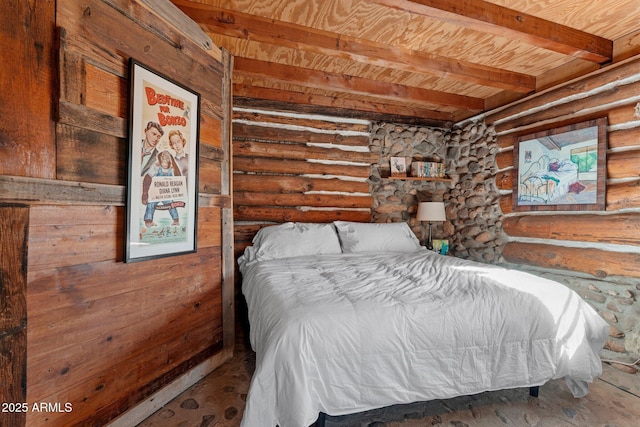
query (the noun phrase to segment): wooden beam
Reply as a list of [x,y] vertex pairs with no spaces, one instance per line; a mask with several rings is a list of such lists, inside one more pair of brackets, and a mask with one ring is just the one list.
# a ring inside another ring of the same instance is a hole
[[523,93],[535,91],[536,77],[489,66],[480,65],[445,57],[407,49],[400,46],[392,46],[372,41],[334,33],[313,28],[225,9],[211,5],[199,4],[189,0],[174,0],[175,4],[184,12],[208,31],[225,36],[269,44],[326,55],[408,72],[433,75],[442,78],[446,78]]
[[608,251],[597,249],[568,247],[533,243],[513,242],[507,242],[503,254],[506,261],[510,263],[540,267],[550,269],[566,270],[586,273],[601,278],[612,276],[619,276],[640,277],[640,254]]
[[0,425],[15,426],[25,426],[26,414],[29,409],[19,406],[21,402],[26,402],[27,392],[26,388],[27,352],[27,247],[29,228],[29,208],[25,206],[0,204],[0,235],[2,235],[2,244],[0,248],[0,392],[3,404],[19,405],[14,408],[10,406],[0,412]]
[[[344,117],[362,117],[370,120],[385,121],[395,121],[389,117],[396,116],[397,122],[404,122],[409,118],[418,118],[429,121],[436,126],[444,126],[442,122],[454,122],[452,113],[431,109],[371,100],[332,97],[327,95],[314,94],[244,85],[234,83],[234,105],[259,108],[269,108],[274,102],[278,103],[277,107],[288,109],[292,108],[281,107],[283,103],[292,106],[294,111],[313,113],[313,112],[322,113],[321,108],[329,109],[325,113],[332,111],[336,114],[340,110],[344,111]],[[360,111],[368,113],[359,115],[352,112]],[[304,106],[309,104],[314,105],[313,109]]]
[[396,9],[428,17],[467,28],[521,41],[543,48],[601,64],[612,61],[613,53],[613,41],[589,33],[488,2],[477,0],[473,1],[457,2],[449,0],[370,0],[376,3]]
[[365,181],[359,181],[343,180],[336,178],[315,178],[287,175],[269,175],[247,174],[239,173],[234,175],[234,187],[237,192],[244,191],[258,193],[294,193],[314,191],[336,191],[356,193],[370,193],[369,184]]
[[209,51],[213,51],[215,59],[222,61],[222,55],[220,50],[213,43],[206,33],[187,16],[183,13],[171,2],[167,1],[145,0],[140,0],[148,9],[154,12],[161,17],[164,21],[178,29],[187,36],[199,46],[204,49]]
[[235,140],[233,146],[233,155],[238,157],[242,156],[255,158],[260,157],[275,159],[284,159],[307,160],[311,159],[320,160],[349,161],[363,163],[376,163],[380,157],[378,153],[351,151],[347,151],[338,149],[308,146],[306,144],[276,143],[249,141],[241,141]]
[[[267,127],[254,122],[259,122],[266,115],[260,115],[257,119],[254,114],[253,123],[242,123],[237,121],[233,123],[233,138],[238,141],[242,139],[254,139],[276,141],[283,141],[297,143],[313,143],[342,145],[354,147],[369,147],[369,139],[368,130],[361,132],[368,132],[364,135],[345,135],[337,133],[314,132],[306,130],[294,129],[289,129],[282,127]],[[234,120],[244,119],[249,120],[253,119],[244,113],[236,111],[234,114]],[[304,123],[300,121],[296,123]]]
[[640,214],[634,213],[621,213],[623,214],[600,215],[593,214],[575,215],[539,215],[508,217],[503,222],[503,229],[510,237],[525,237],[529,238],[563,240],[586,242],[640,246]]
[[370,222],[371,214],[369,210],[345,210],[337,208],[332,210],[309,210],[299,207],[292,208],[274,207],[237,206],[234,211],[234,220],[240,221],[289,222],[328,222],[336,220],[352,221],[357,222]]
[[[102,205],[125,206],[126,186],[93,183],[57,180],[16,176],[0,175],[0,203],[22,203],[26,205]],[[199,193],[199,207],[212,207],[231,208],[231,196],[225,195]]]
[[293,84],[319,89],[359,95],[375,95],[388,100],[399,102],[421,104],[427,106],[439,105],[456,107],[481,111],[484,107],[484,99],[386,82],[372,80],[355,76],[351,76],[298,67],[282,64],[240,57],[236,57],[234,71],[240,75]]

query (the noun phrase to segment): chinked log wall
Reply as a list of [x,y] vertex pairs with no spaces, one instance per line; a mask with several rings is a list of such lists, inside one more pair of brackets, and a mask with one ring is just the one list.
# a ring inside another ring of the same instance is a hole
[[[8,308],[2,302],[2,314],[13,313],[14,319],[1,325],[15,332],[10,338],[25,336],[22,294],[26,294],[26,350],[9,342],[13,360],[1,370],[3,392],[6,372],[15,371],[14,378],[6,380],[13,392],[2,396],[6,402],[50,403],[60,409],[55,412],[29,412],[10,419],[0,413],[0,425],[56,426],[102,425],[203,361],[210,370],[231,356],[233,349],[233,234],[230,187],[230,76],[232,60],[229,54],[211,45],[205,34],[169,2],[153,1],[153,8],[128,0],[69,0],[38,4],[35,15],[29,2],[17,2],[1,20],[3,29],[20,22],[29,42],[4,43],[6,34],[1,31],[3,44],[21,51],[15,58],[30,58],[11,73],[12,63],[6,69],[15,102],[0,105],[0,116],[16,114],[16,120],[3,122],[0,164],[0,223],[3,233],[9,224],[13,239],[2,237],[1,263],[21,261],[26,283],[21,283],[21,273],[2,274],[2,288],[11,291]],[[198,253],[128,264],[123,263],[127,153],[128,58],[132,57],[175,79],[201,94]],[[43,60],[50,78],[34,78],[31,71],[41,69]],[[22,203],[20,220],[7,221],[5,213],[15,217],[16,203]],[[54,123],[48,104],[56,106],[57,117]],[[52,39],[57,25],[59,41]],[[13,147],[5,155],[2,147]],[[26,368],[20,368],[26,354]],[[20,258],[21,241],[25,255]],[[51,36],[31,38],[41,33]],[[135,425],[135,419],[123,424]]]
[[369,139],[370,125],[368,121],[289,113],[234,108],[233,129],[234,208],[236,256],[240,254],[251,241],[256,232],[263,226],[291,221],[296,222],[329,222],[335,220],[370,222],[373,201],[368,184],[372,164],[378,161],[378,155],[369,151]]
[[[550,91],[545,92],[485,117],[487,122],[495,125],[501,152],[497,157],[498,172],[496,182],[502,193],[501,207],[505,216],[502,228],[510,238],[502,253],[507,262],[577,277],[570,280],[585,298],[589,300],[612,325],[612,337],[607,344],[608,349],[635,354],[640,353],[640,227],[640,57],[636,56]],[[512,182],[518,178],[513,175],[513,149],[518,137],[543,129],[553,128],[599,117],[608,117],[608,138],[606,206],[605,212],[540,212],[512,213]]]

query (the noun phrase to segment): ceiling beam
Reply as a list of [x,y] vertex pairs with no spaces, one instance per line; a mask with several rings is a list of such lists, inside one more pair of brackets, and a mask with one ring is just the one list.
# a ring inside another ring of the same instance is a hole
[[234,57],[234,74],[294,84],[324,90],[361,95],[376,96],[390,101],[420,104],[427,106],[440,105],[479,111],[484,109],[484,100],[479,98],[387,82],[373,80],[359,77],[333,73],[241,57]]
[[612,61],[613,49],[613,42],[589,33],[488,2],[480,0],[468,0],[464,1],[448,0],[368,0],[375,3],[396,9],[428,17],[483,32],[518,40],[546,49],[601,64]]
[[228,10],[211,5],[196,3],[189,0],[172,0],[180,9],[209,32],[231,37],[317,53],[333,57],[343,58],[367,64],[415,73],[432,75],[442,78],[448,78],[475,84],[523,93],[534,92],[536,83],[535,77],[494,67],[476,64],[375,42],[320,30],[317,29]]
[[[242,84],[233,84],[234,104],[238,103],[244,105],[265,105],[256,100],[272,101],[285,104],[308,105],[313,105],[314,111],[319,107],[327,108],[331,111],[338,110],[350,111],[352,117],[354,111],[373,113],[381,117],[389,117],[393,116],[404,117],[405,122],[407,117],[430,121],[431,124],[436,123],[440,124],[453,122],[454,117],[452,113],[429,109],[412,107],[405,104],[399,104],[385,103],[373,100],[369,100],[345,98],[339,98],[326,95],[305,93],[286,90],[259,87]],[[362,116],[371,119],[372,114],[367,114]],[[295,108],[300,110],[300,106]]]

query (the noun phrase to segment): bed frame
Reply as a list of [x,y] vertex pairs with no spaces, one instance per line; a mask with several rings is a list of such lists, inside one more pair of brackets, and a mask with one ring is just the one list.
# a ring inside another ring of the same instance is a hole
[[[314,427],[325,427],[325,422],[326,424],[327,417],[331,417],[331,416],[321,412],[316,422],[315,423]],[[530,396],[538,398],[539,394],[539,386],[532,386],[534,387],[530,387],[529,392]]]

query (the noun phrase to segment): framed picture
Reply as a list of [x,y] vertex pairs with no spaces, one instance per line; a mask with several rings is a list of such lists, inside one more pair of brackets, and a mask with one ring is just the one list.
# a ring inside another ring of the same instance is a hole
[[126,215],[125,261],[130,262],[187,253],[196,252],[197,228],[199,120],[200,102],[199,94],[131,59],[130,68],[129,154]]
[[406,157],[390,157],[390,169],[392,177],[407,177]]
[[520,137],[514,147],[514,174],[512,200],[513,211],[559,211],[576,210],[580,211],[605,210],[607,129],[607,118],[601,118],[544,131]]
[[432,241],[433,251],[443,255],[447,255],[448,253],[449,248],[449,244],[448,240],[444,239],[435,239]]

